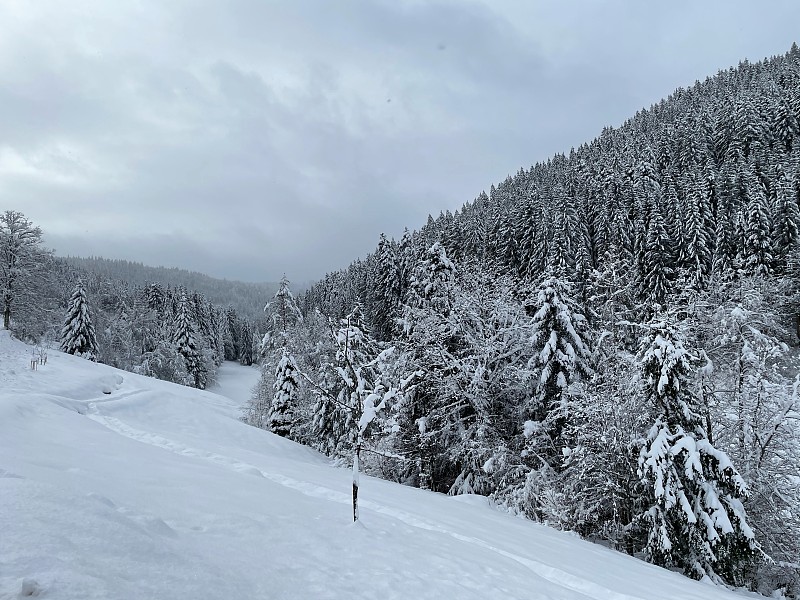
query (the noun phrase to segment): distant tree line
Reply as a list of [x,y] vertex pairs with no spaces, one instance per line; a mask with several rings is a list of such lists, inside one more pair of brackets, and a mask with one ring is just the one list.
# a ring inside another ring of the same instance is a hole
[[278,287],[276,283],[251,283],[210,277],[204,274],[179,268],[154,267],[131,261],[98,257],[79,257],[67,256],[62,259],[67,264],[108,279],[125,281],[130,285],[144,286],[153,283],[174,288],[181,287],[201,294],[210,302],[219,306],[232,307],[238,315],[253,322],[257,321],[261,316],[265,298],[271,297]]

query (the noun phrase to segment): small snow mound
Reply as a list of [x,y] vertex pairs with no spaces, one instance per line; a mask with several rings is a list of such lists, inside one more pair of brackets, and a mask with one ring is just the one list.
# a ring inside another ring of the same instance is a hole
[[239,472],[263,478],[264,476],[263,472],[258,468],[251,466],[247,465],[236,468]]
[[357,520],[348,525],[348,528],[352,530],[363,531],[367,531],[368,529],[366,525],[364,524],[363,520]]
[[142,525],[146,527],[150,531],[159,535],[172,538],[177,538],[177,532],[164,521],[157,517],[147,517],[142,519]]
[[102,393],[107,395],[112,393],[118,389],[123,382],[122,376],[118,375],[111,375],[101,379],[100,384]]
[[8,471],[4,469],[0,469],[0,478],[7,478],[24,479],[24,477]]
[[87,497],[99,502],[111,508],[117,508],[113,501],[106,497],[101,495],[94,492],[87,493]]
[[480,495],[476,494],[461,494],[453,496],[449,496],[449,500],[457,502],[474,506],[479,506],[484,507],[489,504],[489,499],[485,496]]
[[17,598],[24,598],[35,597],[39,596],[42,590],[39,585],[34,579],[23,578],[20,591]]

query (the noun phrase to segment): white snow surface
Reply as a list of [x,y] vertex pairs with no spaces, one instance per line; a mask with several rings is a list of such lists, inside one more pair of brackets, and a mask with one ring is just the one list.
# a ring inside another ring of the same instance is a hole
[[0,598],[97,599],[304,599],[417,598],[496,599],[708,600],[741,597],[733,592],[678,575],[495,509],[483,497],[448,497],[368,477],[360,480],[360,524],[351,524],[350,471],[331,466],[326,458],[309,449],[239,422],[240,409],[258,378],[259,369],[228,363],[221,368],[219,384],[211,391],[199,391],[131,374],[51,350],[47,364],[31,371],[31,349],[0,330]]

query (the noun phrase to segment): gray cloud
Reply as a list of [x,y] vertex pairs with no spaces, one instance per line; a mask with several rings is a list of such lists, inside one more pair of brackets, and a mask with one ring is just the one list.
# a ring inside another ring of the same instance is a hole
[[344,0],[340,2],[235,0],[231,2],[49,2],[0,4],[0,207],[21,210],[44,229],[59,254],[94,254],[199,270],[214,275],[251,280],[277,279],[285,271],[294,280],[313,279],[372,250],[381,231],[394,235],[423,224],[428,214],[456,208],[517,169],[586,141],[675,90],[746,58],[754,60],[789,49],[800,14],[797,2],[715,2],[631,3],[626,1],[545,3],[525,0],[439,1]]

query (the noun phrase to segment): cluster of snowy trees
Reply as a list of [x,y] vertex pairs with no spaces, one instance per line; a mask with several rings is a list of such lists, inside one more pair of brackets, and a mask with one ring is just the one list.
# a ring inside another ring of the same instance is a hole
[[137,285],[76,267],[54,256],[43,247],[41,230],[19,212],[9,210],[0,214],[0,296],[3,304],[4,326],[21,339],[45,345],[59,346],[61,350],[130,371],[203,389],[214,379],[218,366],[225,360],[236,360],[247,365],[254,364],[256,350],[254,331],[258,324],[239,316],[233,307],[224,308],[210,302],[199,292],[153,283]]
[[[263,375],[245,419],[347,462],[357,444],[364,444],[363,465],[376,475],[439,492],[483,494],[516,512],[685,573],[768,592],[780,588],[795,594],[800,590],[800,351],[800,51],[795,45],[786,55],[732,69],[677,93],[582,147],[514,175],[453,214],[447,212],[396,242],[382,235],[375,253],[325,277],[297,299],[283,292],[291,317],[262,347]],[[394,390],[377,405],[375,391]],[[369,429],[358,427],[369,412]]]

